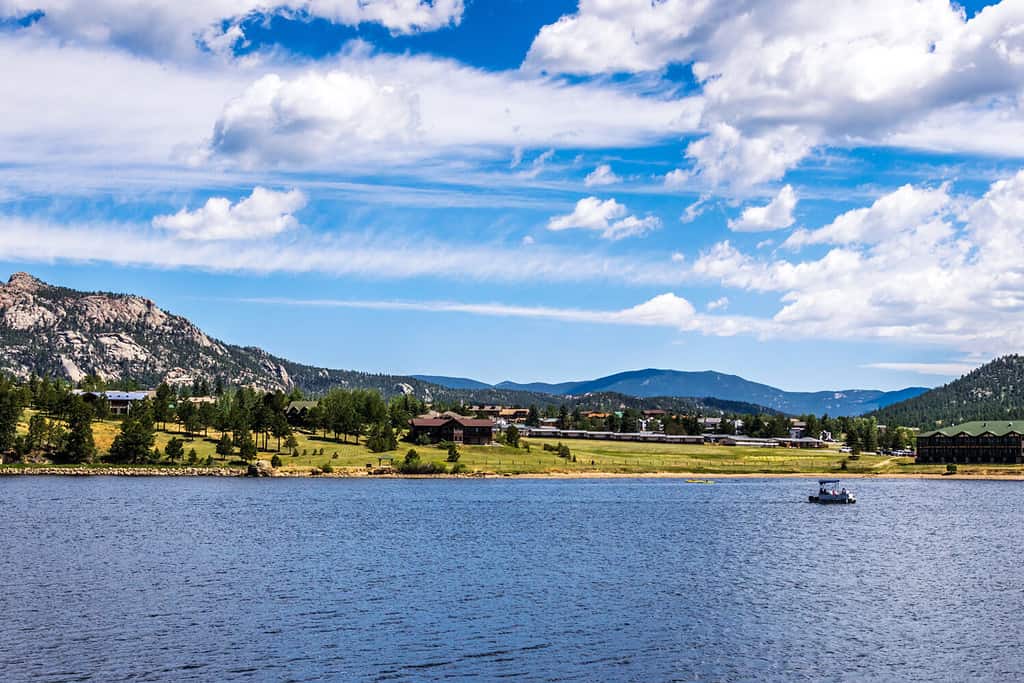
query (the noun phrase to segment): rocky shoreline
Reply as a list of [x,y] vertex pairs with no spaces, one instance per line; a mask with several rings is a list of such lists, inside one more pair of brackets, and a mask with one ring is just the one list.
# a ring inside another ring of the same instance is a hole
[[142,477],[177,476],[198,476],[231,477],[244,476],[247,470],[236,468],[201,467],[166,468],[154,467],[85,467],[63,466],[25,467],[11,467],[0,467],[0,476],[25,476],[42,475],[65,476],[119,476]]

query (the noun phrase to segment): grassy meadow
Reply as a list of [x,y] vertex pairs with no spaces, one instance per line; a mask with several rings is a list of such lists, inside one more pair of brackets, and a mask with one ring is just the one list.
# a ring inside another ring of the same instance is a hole
[[[946,469],[941,465],[916,465],[912,458],[862,454],[855,459],[838,451],[838,446],[821,450],[677,444],[638,443],[584,440],[563,440],[576,460],[559,458],[554,452],[544,450],[544,444],[555,445],[553,440],[523,439],[530,449],[515,449],[495,444],[490,446],[460,446],[460,461],[469,471],[502,474],[581,474],[608,473],[631,474],[666,473],[707,475],[752,474],[829,474],[833,475],[942,474]],[[415,446],[401,441],[395,451],[377,454],[369,451],[363,442],[345,441],[299,431],[295,433],[299,455],[294,457],[283,448],[278,453],[276,440],[270,439],[270,451],[260,450],[259,459],[270,459],[275,453],[280,455],[284,472],[308,473],[312,468],[330,465],[337,472],[365,472],[368,465],[376,466],[380,457],[401,459],[410,448],[415,448],[424,462],[445,463],[446,451],[433,446]],[[198,436],[185,440],[185,453],[194,448],[201,463],[212,457],[214,466],[238,465],[237,456],[221,457],[214,452],[220,433],[211,429],[206,437]],[[959,465],[959,474],[971,476],[1024,476],[1024,466]],[[107,453],[120,427],[118,420],[104,420],[93,423],[94,438],[99,453]],[[156,445],[162,451],[171,437],[185,438],[176,425],[168,423],[167,430],[157,430]],[[28,412],[19,429],[27,430]]]

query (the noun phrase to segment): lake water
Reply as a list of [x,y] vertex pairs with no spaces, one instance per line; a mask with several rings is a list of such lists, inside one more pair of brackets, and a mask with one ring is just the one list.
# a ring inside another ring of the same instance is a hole
[[1024,649],[1019,642],[1024,614],[1024,483],[899,480],[852,481],[860,500],[855,506],[815,506],[802,501],[817,488],[813,480],[721,480],[713,486],[688,485],[679,480],[296,480],[0,477],[0,681],[361,681],[501,679],[545,681],[796,680],[1019,680],[1024,678]]

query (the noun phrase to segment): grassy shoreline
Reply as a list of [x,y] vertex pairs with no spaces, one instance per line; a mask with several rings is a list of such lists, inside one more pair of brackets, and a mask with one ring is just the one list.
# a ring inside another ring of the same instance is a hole
[[[912,458],[867,454],[854,458],[838,451],[838,445],[823,449],[764,448],[702,444],[670,444],[562,439],[571,451],[571,458],[559,458],[550,448],[559,442],[547,439],[527,439],[529,450],[498,445],[459,447],[459,463],[466,468],[465,474],[432,476],[464,477],[497,476],[560,478],[595,478],[628,477],[654,478],[801,477],[871,478],[888,477],[1024,480],[1024,466],[960,465],[957,475],[947,476],[943,465],[917,465]],[[344,441],[305,432],[296,432],[299,456],[276,450],[276,440],[271,441],[269,450],[260,450],[258,458],[266,461],[278,454],[283,464],[274,474],[281,476],[312,476],[312,470],[330,466],[335,472],[318,476],[366,477],[382,458],[400,461],[411,447],[417,451],[422,461],[446,464],[447,451],[431,446],[417,446],[402,442],[393,452],[371,453],[362,442]],[[182,469],[211,467],[210,476],[223,476],[225,471],[244,471],[245,467],[235,456],[221,457],[214,452],[221,433],[214,431],[185,440],[185,452],[196,449],[197,464],[116,465],[104,463],[74,466],[43,464],[0,464],[0,474],[18,474],[17,469],[38,469],[41,475],[49,468],[79,468],[76,474],[122,474],[139,477],[142,470],[152,470],[155,476],[187,475]],[[121,424],[115,420],[94,422],[95,441],[99,453],[107,452]],[[187,438],[172,425],[156,433],[156,446],[163,450],[170,438]]]

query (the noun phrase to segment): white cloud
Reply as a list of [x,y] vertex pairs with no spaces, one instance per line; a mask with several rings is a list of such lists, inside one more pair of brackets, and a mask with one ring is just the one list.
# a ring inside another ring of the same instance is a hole
[[920,230],[922,226],[943,231],[942,220],[951,207],[952,200],[948,193],[948,184],[935,189],[919,188],[905,184],[895,191],[880,198],[869,207],[852,210],[838,216],[830,224],[815,230],[796,230],[782,245],[786,247],[797,248],[807,245],[828,244],[876,243],[900,231]]
[[[236,160],[250,165],[284,163],[332,167],[362,160],[414,159],[448,152],[468,156],[496,155],[498,148],[537,149],[632,147],[695,130],[699,114],[698,100],[653,101],[610,86],[595,84],[567,85],[560,82],[530,79],[516,73],[488,72],[429,57],[368,56],[352,50],[333,65],[290,76],[265,75],[242,94],[227,104],[215,124],[215,132],[206,152],[214,158]],[[512,167],[523,158],[521,150],[513,156]]]
[[707,311],[724,310],[729,306],[730,301],[728,297],[723,296],[711,301],[707,302],[706,307]]
[[555,149],[549,149],[536,156],[530,164],[529,168],[523,170],[518,173],[519,177],[531,179],[537,177],[545,171],[548,163],[555,155]]
[[235,45],[246,41],[240,22],[252,16],[277,14],[301,18],[321,18],[337,24],[356,25],[363,23],[378,23],[395,33],[402,34],[434,30],[459,23],[464,9],[463,0],[281,0],[269,3],[265,0],[204,0],[200,2],[182,2],[178,0],[150,0],[141,3],[128,0],[0,0],[0,18],[21,17],[40,9],[44,14],[30,30],[80,44],[111,44],[134,52],[157,56],[185,57],[199,55],[201,47],[228,54]]
[[265,76],[254,83],[242,95],[227,104],[216,123],[210,149],[218,155],[236,159],[245,165],[299,161],[347,151],[349,156],[360,156],[370,149],[383,156],[398,152],[402,146],[416,143],[420,135],[420,106],[415,94],[405,89],[378,83],[374,77],[334,71],[326,73],[309,72],[291,80],[286,80],[275,74]]
[[601,164],[585,177],[584,182],[585,186],[589,187],[594,186],[605,186],[619,183],[623,180],[613,172],[609,164]]
[[592,74],[647,71],[664,66],[667,54],[672,61],[688,61],[693,47],[701,42],[701,35],[696,35],[702,24],[723,13],[716,10],[717,3],[707,1],[665,0],[658,2],[638,2],[627,0],[581,0],[576,14],[563,16],[557,23],[543,27],[535,38],[524,63],[526,70]]
[[936,376],[959,376],[969,373],[985,361],[969,361],[959,362],[953,361],[951,362],[879,362],[866,364],[862,367],[915,373],[923,375]]
[[193,269],[212,272],[267,274],[318,273],[331,276],[357,276],[370,279],[441,278],[451,280],[517,282],[611,282],[620,284],[670,286],[681,283],[685,276],[669,258],[622,257],[574,249],[570,251],[533,246],[515,249],[503,244],[468,244],[390,234],[375,239],[362,233],[342,232],[319,234],[300,232],[246,241],[192,241],[178,238],[164,230],[102,223],[72,223],[61,225],[39,220],[0,216],[0,260],[15,262],[56,262],[99,263],[166,269]]
[[579,200],[571,214],[553,217],[549,220],[548,229],[554,231],[573,229],[583,229],[599,231],[604,239],[617,240],[633,236],[640,236],[661,226],[660,220],[655,216],[638,217],[634,215],[628,215],[628,208],[612,198],[604,200],[592,196]]
[[935,189],[907,186],[880,198],[869,207],[847,212],[819,230],[800,233],[797,243],[836,244],[823,255],[814,259],[756,258],[723,241],[702,253],[690,266],[688,275],[729,288],[778,295],[780,306],[770,317],[759,319],[751,330],[761,335],[833,338],[880,338],[903,343],[928,344],[988,356],[1017,351],[1024,345],[1024,264],[1018,256],[1024,237],[1024,169],[1013,176],[993,183],[981,198],[950,197],[946,186]]
[[892,144],[941,150],[1010,155],[1024,154],[1020,94],[1024,85],[1024,11],[1019,1],[1007,0],[986,7],[969,20],[962,8],[948,0],[835,0],[825,9],[816,0],[662,0],[653,3],[630,0],[581,0],[577,11],[541,29],[522,67],[529,72],[592,74],[656,72],[671,64],[690,64],[701,88],[702,126],[710,135],[688,147],[687,155],[696,168],[668,176],[667,181],[678,184],[701,173],[710,186],[742,191],[753,184],[778,179],[812,149],[822,144],[845,146]]
[[798,200],[795,191],[787,183],[767,205],[746,207],[738,219],[728,221],[728,229],[739,232],[753,232],[783,229],[791,226],[794,222],[793,212]]
[[711,196],[706,194],[701,196],[698,200],[686,207],[680,217],[680,222],[687,224],[691,223],[706,212],[708,208],[708,202]]
[[[808,153],[817,140],[811,129],[792,126],[779,127],[755,136],[745,136],[737,129],[725,123],[714,124],[708,135],[689,144],[685,155],[692,160],[695,166],[694,174],[712,188],[730,188],[741,191],[760,183],[779,179]],[[675,176],[672,183],[679,183],[683,177]]]
[[276,305],[384,310],[444,312],[488,316],[559,320],[565,322],[664,327],[682,330],[695,330],[710,334],[716,334],[727,329],[728,325],[717,325],[714,319],[697,314],[692,305],[684,298],[669,292],[654,297],[633,307],[617,310],[606,310],[512,305],[500,303],[477,303],[445,301],[338,300],[332,299],[248,298],[243,302]]
[[292,214],[306,205],[306,197],[302,192],[295,190],[281,192],[255,187],[250,196],[233,204],[225,197],[210,197],[202,208],[191,211],[183,209],[174,214],[157,216],[152,220],[155,227],[166,230],[180,238],[192,240],[237,240],[270,237],[291,229],[299,225]]
[[55,182],[62,184],[70,163],[100,163],[107,167],[141,164],[166,164],[174,157],[176,146],[195,143],[209,134],[211,122],[216,119],[228,93],[239,92],[254,78],[254,71],[245,65],[213,65],[201,71],[182,66],[163,65],[118,51],[66,45],[28,35],[0,33],[0,63],[6,65],[0,87],[3,115],[0,119],[0,145],[7,161],[28,164],[52,163],[60,167]]
[[757,330],[762,326],[759,321],[738,316],[713,315],[697,313],[689,300],[667,291],[632,307],[616,310],[609,310],[513,305],[501,303],[475,303],[451,301],[338,300],[330,299],[250,298],[241,301],[260,304],[407,311],[424,311],[502,317],[545,319],[576,323],[660,327],[683,331],[690,331],[710,336],[728,337]]
[[664,183],[667,188],[681,188],[687,186],[692,179],[692,174],[681,169],[675,169],[665,174],[664,179]]
[[181,167],[263,171],[283,166],[291,170],[420,173],[423,159],[477,163],[505,157],[511,148],[530,150],[630,147],[649,144],[697,129],[700,105],[695,99],[651,101],[622,87],[599,83],[575,85],[465,67],[453,61],[421,56],[374,55],[362,44],[350,44],[342,53],[312,64],[284,61],[271,53],[256,60],[173,62],[160,63],[115,49],[55,41],[30,31],[0,32],[0,62],[6,66],[0,88],[4,116],[0,118],[0,144],[6,162],[53,166],[54,182],[62,185],[71,165],[121,169],[130,163],[167,171]]

